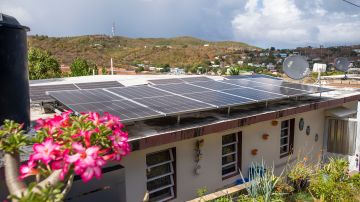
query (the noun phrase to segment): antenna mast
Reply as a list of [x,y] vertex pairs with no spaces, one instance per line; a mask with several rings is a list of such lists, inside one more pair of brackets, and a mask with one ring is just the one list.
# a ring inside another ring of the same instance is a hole
[[115,35],[116,27],[115,26],[115,22],[113,22],[112,28],[112,32],[111,37],[114,37]]

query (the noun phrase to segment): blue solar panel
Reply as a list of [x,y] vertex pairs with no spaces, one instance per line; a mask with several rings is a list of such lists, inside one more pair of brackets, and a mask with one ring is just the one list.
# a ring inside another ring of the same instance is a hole
[[274,79],[260,77],[262,78],[252,78],[236,79],[217,81],[202,81],[190,83],[169,84],[146,86],[137,86],[112,88],[89,90],[81,90],[48,92],[54,98],[77,112],[96,111],[100,113],[108,112],[120,116],[125,121],[132,121],[148,119],[158,117],[176,115],[193,112],[236,106],[297,96],[301,96],[317,92],[321,89],[315,86],[309,86],[300,84],[296,84]]

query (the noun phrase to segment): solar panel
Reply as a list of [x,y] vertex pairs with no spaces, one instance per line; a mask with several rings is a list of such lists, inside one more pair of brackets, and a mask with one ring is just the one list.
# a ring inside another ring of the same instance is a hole
[[260,91],[255,89],[245,88],[236,88],[238,89],[234,89],[224,90],[224,92],[234,95],[240,96],[252,99],[259,101],[273,100],[276,99],[286,98],[287,96],[276,94],[268,92]]
[[254,78],[268,78],[276,80],[282,80],[279,78],[267,75],[259,74],[254,74],[252,75],[237,75],[227,76],[224,78],[229,79],[242,79],[251,78],[249,79]]
[[189,99],[176,95],[170,95],[168,96],[155,97],[141,98],[135,99],[133,100],[137,102],[147,106],[158,111],[160,111],[166,114],[167,115],[174,115],[182,113],[187,113],[204,110],[211,109],[215,107],[208,104],[193,100]]
[[88,103],[68,105],[69,108],[77,112],[84,112],[95,111],[101,114],[105,112],[107,112],[113,115],[119,116],[123,122],[135,120],[140,120],[144,119],[160,117],[164,116],[164,115],[151,109],[150,108],[139,105],[127,100],[117,100],[115,101],[111,101],[91,103]]
[[111,93],[105,91],[101,89],[93,89],[91,90],[83,90],[63,91],[52,91],[48,92],[50,96],[56,99],[63,103],[70,104],[88,103],[99,102],[108,101],[119,100],[124,99]]
[[163,96],[172,95],[171,93],[165,92],[158,89],[153,88],[148,86],[132,86],[132,87],[112,88],[107,89],[107,90],[117,94],[124,97],[131,99],[141,98],[156,97]]
[[51,91],[70,90],[74,90],[78,89],[75,85],[71,84],[64,84],[60,85],[48,85],[34,86],[30,86],[30,96],[31,102],[50,101],[54,99],[49,96],[50,95],[46,95],[46,91]]
[[180,79],[176,78],[172,79],[162,79],[148,80],[149,83],[155,85],[171,84],[182,83],[184,83],[184,81]]
[[256,101],[231,95],[225,93],[214,91],[205,91],[207,92],[203,92],[188,94],[184,95],[184,96],[214,105],[220,108],[223,107],[227,107],[236,105],[247,104],[256,102]]
[[124,99],[118,96],[103,90],[104,89],[93,89],[91,90],[83,90],[65,91],[61,91],[49,92],[49,95],[53,97],[57,100],[65,105],[74,111],[79,113],[84,112],[95,111],[100,113],[107,112],[118,116],[124,121],[138,120],[155,117],[159,117],[164,116],[164,114],[148,107],[141,105],[129,100]]
[[173,84],[182,83],[189,83],[205,81],[209,81],[213,80],[207,77],[203,77],[203,76],[201,77],[190,77],[180,78],[166,79],[162,79],[148,80],[149,83],[155,85]]
[[157,85],[152,87],[168,91],[173,93],[180,94],[185,94],[192,93],[208,91],[206,89],[192,85],[184,83],[180,83],[182,84],[177,84],[161,85]]
[[263,84],[258,82],[250,81],[252,80],[240,79],[234,79],[230,80],[226,80],[220,81],[218,82],[225,83],[238,86],[239,87],[250,87],[261,86],[265,84]]
[[309,92],[305,91],[298,90],[290,88],[281,87],[279,86],[267,85],[264,85],[260,86],[255,86],[248,89],[255,89],[264,91],[278,94],[288,96],[299,96],[303,95],[310,94]]
[[202,82],[192,83],[192,85],[198,86],[204,88],[210,89],[213,90],[221,90],[228,89],[239,88],[238,86],[225,83],[224,83],[217,81],[209,81],[207,82]]
[[280,80],[275,80],[267,78],[255,78],[257,79],[253,79],[250,81],[258,82],[260,83],[274,85],[284,87],[291,88],[299,90],[307,91],[311,93],[317,93],[321,91],[324,92],[332,90],[327,88],[322,88],[315,86],[305,85],[296,83],[292,83]]
[[119,87],[123,87],[123,85],[116,81],[107,81],[103,82],[98,82],[82,83],[75,83],[76,86],[80,89],[89,89],[104,88]]
[[186,82],[192,83],[193,82],[207,81],[211,81],[213,80],[207,77],[184,77],[186,78],[182,78],[180,79]]
[[65,105],[77,112],[96,111],[100,113],[107,112],[120,116],[125,121],[133,121],[165,116],[201,111],[218,108],[229,107],[248,104],[261,101],[266,101],[286,98],[292,96],[299,96],[314,93],[317,87],[291,83],[280,80],[276,80],[264,78],[236,79],[218,81],[207,81],[188,83],[168,84],[148,86],[143,86],[121,87],[86,90],[63,91],[49,92],[50,95]]

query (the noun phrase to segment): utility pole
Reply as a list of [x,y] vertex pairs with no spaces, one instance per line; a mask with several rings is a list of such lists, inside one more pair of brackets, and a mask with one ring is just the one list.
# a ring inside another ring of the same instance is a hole
[[111,75],[114,75],[113,60],[112,57],[111,60]]

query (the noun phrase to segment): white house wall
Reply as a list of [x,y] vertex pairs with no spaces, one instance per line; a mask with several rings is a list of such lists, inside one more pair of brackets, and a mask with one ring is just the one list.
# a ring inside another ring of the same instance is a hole
[[[280,173],[289,158],[293,161],[301,154],[301,159],[305,155],[310,159],[317,160],[320,156],[323,143],[324,119],[324,110],[317,110],[279,119],[277,126],[272,126],[271,121],[263,122],[225,132],[213,134],[191,139],[133,152],[122,160],[122,164],[126,169],[126,197],[128,202],[142,201],[146,190],[146,154],[174,147],[176,148],[176,161],[177,197],[174,201],[183,201],[197,197],[197,189],[206,187],[209,193],[235,182],[240,176],[236,176],[223,181],[221,174],[221,149],[222,135],[228,134],[234,132],[242,131],[242,170],[247,176],[247,170],[253,161],[261,162],[263,158],[269,165],[275,164],[276,172]],[[280,160],[280,129],[282,120],[287,120],[295,117],[294,152],[291,158],[285,157]],[[204,145],[202,148],[203,157],[199,164],[202,166],[200,175],[194,175],[194,169],[195,165],[194,158],[195,143],[197,139],[204,139]],[[304,118],[304,127],[303,131],[299,131],[298,123],[301,117]],[[309,137],[305,132],[308,125],[312,128]],[[258,154],[255,156],[251,154],[251,149],[258,149]],[[265,133],[269,134],[268,140],[263,140],[261,136]],[[315,134],[319,135],[318,141],[315,143]]]

